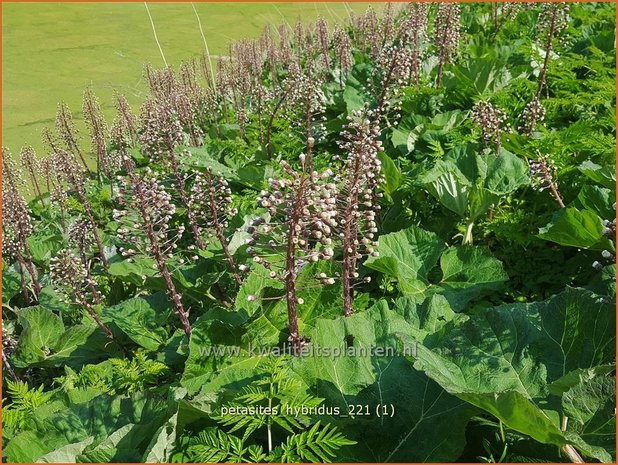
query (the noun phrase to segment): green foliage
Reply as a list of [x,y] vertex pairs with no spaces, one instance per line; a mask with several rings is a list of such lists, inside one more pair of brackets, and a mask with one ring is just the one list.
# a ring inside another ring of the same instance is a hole
[[[158,237],[165,252],[156,260],[141,248],[136,254],[120,249],[116,177],[87,172],[85,192],[109,267],[103,266],[95,242],[78,243],[73,226],[88,213],[83,201],[68,189],[65,204],[46,194],[28,204],[34,230],[16,256],[5,254],[2,270],[3,320],[3,462],[59,462],[204,463],[217,462],[553,462],[564,461],[566,452],[602,462],[615,461],[615,78],[615,5],[583,2],[571,5],[571,23],[554,45],[540,99],[546,113],[529,135],[520,130],[524,109],[536,92],[545,52],[537,42],[539,6],[516,5],[517,12],[500,23],[503,5],[484,3],[463,4],[457,57],[445,66],[442,86],[435,86],[438,59],[435,42],[422,45],[418,83],[401,75],[384,90],[389,53],[371,34],[346,26],[353,44],[351,68],[346,73],[334,45],[328,50],[331,69],[324,68],[321,47],[291,46],[304,76],[287,88],[294,64],[264,61],[260,76],[223,59],[220,77],[248,77],[246,101],[224,85],[216,95],[203,88],[191,102],[195,128],[185,121],[176,152],[181,185],[191,195],[196,174],[219,173],[230,183],[230,217],[221,222],[222,241],[203,228],[204,249],[197,248],[190,215],[170,166],[145,146],[127,149],[137,176],[155,173],[171,198],[169,237]],[[275,216],[255,200],[289,171],[306,169],[309,149],[314,170],[333,170],[333,205],[347,206],[345,153],[340,144],[348,119],[371,118],[381,102],[378,191],[365,192],[358,216],[368,229],[358,231],[358,246],[365,246],[354,271],[352,314],[343,316],[342,222],[336,223],[322,244],[308,222],[298,226],[298,259],[292,274],[285,268],[288,243],[271,234]],[[55,292],[49,262],[66,247],[73,251],[88,275],[82,280],[90,295],[80,301]],[[504,111],[496,140],[488,141],[472,108],[483,100]],[[292,275],[297,289],[295,310],[302,341],[298,354],[293,353],[286,280]],[[321,106],[312,122],[297,94],[308,84]],[[178,328],[177,300],[186,308],[191,334]],[[259,228],[270,265],[252,250]],[[378,14],[376,38],[389,32],[389,22]],[[300,250],[314,247],[325,255],[316,262]],[[530,168],[543,159],[548,163],[543,174]],[[377,207],[370,227],[362,212]],[[121,148],[116,140],[107,144],[110,155]],[[436,6],[429,6],[430,25],[436,19]],[[357,23],[371,29],[372,15]],[[162,274],[161,259],[170,273]],[[115,175],[127,175],[125,165]]]

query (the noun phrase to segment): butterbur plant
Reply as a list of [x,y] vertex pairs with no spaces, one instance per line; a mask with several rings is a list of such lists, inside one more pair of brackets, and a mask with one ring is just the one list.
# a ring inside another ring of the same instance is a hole
[[54,257],[50,260],[50,276],[60,294],[62,295],[66,303],[75,303],[84,308],[93,319],[108,338],[113,339],[112,331],[104,324],[92,305],[101,303],[101,295],[98,290],[96,283],[92,278],[82,260],[69,249],[63,249]]
[[504,130],[508,131],[508,126],[505,127],[506,115],[502,110],[494,106],[488,101],[480,101],[475,104],[472,110],[472,121],[480,127],[483,141],[487,144],[494,144],[496,154],[500,154],[501,144],[501,135]]
[[201,236],[195,213],[189,200],[189,196],[185,188],[186,176],[181,170],[176,148],[183,140],[183,128],[179,116],[171,106],[151,100],[142,107],[142,130],[140,139],[144,152],[150,154],[151,161],[161,163],[166,170],[171,174],[178,195],[183,206],[187,212],[187,216],[195,242],[200,249],[205,249],[205,244]]
[[21,149],[20,154],[21,163],[23,167],[26,171],[30,179],[34,192],[37,197],[41,197],[42,192],[39,185],[37,178],[41,170],[40,163],[34,150],[31,146],[26,146]]
[[538,98],[534,97],[525,107],[522,113],[521,120],[518,130],[520,133],[528,136],[532,135],[538,123],[543,121],[545,114],[545,108]]
[[400,27],[401,31],[400,41],[401,45],[410,49],[410,64],[408,80],[408,84],[413,82],[415,86],[419,87],[421,64],[421,60],[427,37],[428,4],[424,3],[411,3],[406,7],[405,15]]
[[553,173],[555,170],[554,162],[546,156],[542,156],[537,150],[537,160],[529,160],[530,171],[532,183],[532,187],[540,192],[549,189],[552,197],[561,208],[566,207],[558,189],[558,185],[554,178]]
[[[353,313],[353,295],[355,283],[359,278],[358,263],[365,255],[378,256],[378,252],[374,249],[378,244],[376,239],[377,233],[376,214],[380,207],[376,201],[380,195],[377,191],[378,186],[382,180],[381,171],[381,163],[377,156],[382,149],[380,138],[380,128],[373,111],[367,109],[365,112],[357,111],[350,117],[350,121],[341,134],[340,149],[348,155],[344,162],[342,188],[338,195],[338,214],[342,253],[343,312],[346,317]],[[362,282],[369,282],[370,277],[365,277]]]
[[440,87],[442,82],[444,66],[452,62],[456,55],[461,35],[460,32],[460,6],[456,3],[439,3],[434,28],[434,41],[438,54],[438,68],[436,82],[436,87]]
[[137,134],[138,130],[138,125],[137,120],[131,109],[126,97],[120,94],[115,94],[115,104],[117,115],[118,125],[125,129],[132,144],[136,143],[138,138]]
[[188,312],[183,305],[181,295],[177,290],[171,276],[170,267],[174,259],[174,252],[177,247],[177,243],[184,231],[184,226],[180,225],[175,231],[171,225],[172,216],[177,212],[170,195],[160,183],[154,172],[147,168],[142,176],[136,172],[131,160],[127,157],[123,163],[128,175],[119,177],[120,185],[117,201],[123,208],[114,210],[113,215],[114,219],[119,225],[117,231],[118,239],[125,245],[120,248],[121,255],[130,259],[139,254],[145,255],[154,259],[156,263],[156,267],[163,279],[169,296],[172,301],[174,309],[187,336],[191,335],[191,327],[188,317]]
[[333,34],[333,41],[335,49],[335,54],[339,68],[339,83],[341,87],[343,87],[343,83],[347,75],[351,70],[354,64],[354,57],[352,51],[352,44],[349,35],[340,27],[335,27]]
[[[88,168],[87,163],[78,143],[77,129],[73,120],[72,114],[68,106],[64,103],[59,103],[56,118],[56,127],[58,135],[64,144],[66,149],[67,150],[77,155],[83,166],[86,170]],[[52,147],[53,149],[53,143],[51,143]]]
[[543,3],[542,9],[538,17],[537,26],[537,33],[543,49],[544,59],[539,74],[537,88],[534,96],[524,109],[521,118],[519,132],[526,135],[531,135],[535,128],[536,124],[544,119],[545,113],[545,109],[540,101],[542,90],[547,87],[547,75],[551,56],[555,45],[555,41],[568,26],[569,20],[569,5],[561,2],[554,2],[550,3]]
[[537,30],[539,38],[542,42],[544,57],[543,64],[539,74],[537,90],[535,94],[535,99],[539,99],[543,88],[546,84],[547,74],[551,55],[555,45],[554,42],[567,27],[569,22],[569,4],[562,2],[552,2],[550,3],[543,3],[542,9],[539,15],[537,25]]
[[26,272],[31,278],[34,298],[38,299],[41,289],[36,268],[33,262],[27,240],[34,232],[34,228],[30,210],[25,200],[19,191],[20,180],[15,163],[11,160],[9,150],[3,147],[2,152],[3,165],[2,194],[2,230],[3,235],[2,248],[3,257],[17,262],[21,278],[22,291],[27,300],[30,300],[26,282]]
[[107,268],[109,265],[107,258],[104,253],[104,249],[102,240],[98,230],[97,225],[91,203],[86,192],[86,178],[80,165],[71,154],[63,150],[60,150],[52,156],[55,164],[58,174],[64,182],[68,183],[70,187],[74,190],[84,210],[85,215],[90,225],[91,230],[97,246],[99,257],[103,266]]
[[[337,223],[336,186],[332,181],[333,173],[329,168],[321,173],[309,170],[306,154],[300,154],[300,169],[296,169],[282,159],[281,166],[285,175],[277,179],[268,179],[270,191],[262,191],[258,200],[258,205],[268,210],[272,220],[267,222],[259,218],[254,221],[252,227],[253,238],[248,241],[251,247],[248,251],[254,256],[253,260],[270,270],[271,278],[280,278],[284,283],[288,314],[289,339],[298,354],[306,341],[299,333],[297,307],[305,302],[298,294],[297,280],[300,272],[307,264],[325,260],[332,260],[334,255],[332,239]],[[271,238],[263,249],[263,253],[258,255],[253,246],[261,237]],[[318,275],[318,285],[335,283],[333,277]],[[256,296],[249,296],[249,300],[254,300]]]
[[194,212],[197,220],[198,236],[202,237],[202,231],[208,230],[210,236],[214,235],[220,244],[234,279],[238,285],[242,285],[242,278],[238,272],[225,235],[225,229],[229,226],[228,219],[236,215],[237,211],[232,206],[231,190],[226,180],[220,175],[213,174],[212,170],[208,169],[204,174],[196,172],[188,202],[190,210]]
[[[2,301],[2,459],[3,463],[401,463],[540,462],[615,463],[615,299],[616,295],[615,128],[615,2],[571,2],[572,28],[564,4],[443,1],[387,3],[366,10],[360,3],[281,9],[281,18],[300,17],[231,43],[210,55],[207,44],[226,23],[216,24],[216,7],[189,6],[188,36],[175,28],[158,44],[163,9],[141,11],[165,67],[145,70],[143,91],[100,103],[88,89],[79,113],[60,107],[57,126],[43,131],[44,152],[36,153],[24,142],[13,157],[4,149]],[[178,67],[167,66],[173,35],[197,38],[204,53]],[[6,136],[14,140],[29,130],[13,121]]]
[[107,124],[103,116],[98,99],[89,88],[84,94],[83,101],[83,112],[85,121],[90,131],[90,135],[93,152],[96,156],[97,166],[97,173],[100,179],[101,171],[108,179],[112,180],[114,174],[119,167],[120,163],[119,157],[114,157],[112,153],[108,153],[107,146],[107,141],[108,131]]

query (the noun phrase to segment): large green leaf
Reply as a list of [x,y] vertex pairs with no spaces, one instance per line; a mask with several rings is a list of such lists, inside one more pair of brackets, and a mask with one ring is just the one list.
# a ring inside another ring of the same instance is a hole
[[226,180],[238,180],[238,176],[232,169],[216,160],[210,152],[207,146],[202,147],[179,147],[176,152],[183,153],[179,158],[181,166],[182,166],[188,169],[193,168],[197,168],[212,169],[213,173],[222,175]]
[[592,211],[598,214],[601,218],[610,219],[615,217],[615,211],[612,206],[615,202],[615,191],[605,188],[596,186],[584,185],[577,197],[586,210]]
[[[435,233],[425,231],[415,226],[406,229],[381,236],[378,247],[379,257],[371,257],[364,263],[367,267],[384,273],[398,280],[399,289],[404,294],[413,298],[418,302],[422,302],[426,297],[437,293],[445,295],[452,307],[458,311],[462,310],[468,302],[486,292],[499,288],[508,277],[504,271],[501,262],[492,256],[487,248],[473,246],[451,247],[445,250],[445,246]],[[428,276],[439,260],[442,273],[439,281],[431,282]]]
[[[292,368],[312,389],[317,396],[325,399],[325,405],[339,409],[341,416],[333,416],[331,424],[346,432],[346,436],[359,442],[348,454],[340,457],[340,461],[364,461],[371,462],[394,461],[445,461],[457,459],[465,443],[465,426],[475,410],[447,393],[422,373],[407,365],[398,340],[406,340],[406,350],[414,351],[415,341],[408,336],[412,328],[402,313],[391,310],[383,302],[364,312],[345,317],[318,320],[310,335],[311,343],[307,354],[292,361]],[[341,350],[342,356],[321,356],[315,351],[317,347]],[[356,413],[348,418],[349,406],[354,406]],[[388,413],[386,417],[379,415],[385,407]],[[393,406],[395,411],[391,418],[390,413]],[[352,349],[357,351],[353,354],[347,352]],[[382,348],[382,354],[374,348]],[[365,408],[369,413],[364,416]]]
[[411,227],[394,233],[380,236],[378,249],[379,257],[371,257],[364,263],[367,267],[387,274],[400,280],[413,282],[417,280],[426,278],[428,272],[436,264],[441,253],[444,249],[444,244],[435,233],[426,231],[416,226]]
[[84,449],[92,443],[94,439],[93,437],[87,437],[87,438],[79,442],[66,445],[44,455],[37,460],[37,463],[77,463],[77,457],[82,453]]
[[601,218],[595,213],[589,210],[580,210],[574,207],[567,207],[556,212],[552,218],[551,222],[544,227],[539,229],[539,237],[562,245],[595,250],[613,250],[614,246],[604,234],[604,227]]
[[457,164],[450,160],[439,160],[431,170],[419,178],[419,182],[438,200],[447,208],[462,218],[466,215],[472,182],[463,175],[457,166]]
[[157,350],[167,339],[167,332],[162,326],[170,312],[162,309],[160,304],[155,308],[150,301],[140,297],[136,297],[125,301],[115,306],[106,308],[103,313],[104,318],[115,323],[132,341],[149,350]]
[[421,175],[418,182],[432,195],[447,208],[463,218],[474,220],[484,214],[492,204],[499,202],[500,198],[516,190],[529,182],[527,165],[515,155],[503,149],[499,154],[491,154],[481,155],[477,153],[478,148],[472,145],[462,145],[451,150],[443,160],[439,160],[433,167]]
[[251,353],[251,348],[247,343],[243,343],[244,330],[243,325],[247,320],[246,314],[242,313],[222,311],[212,311],[207,315],[194,322],[189,347],[189,354],[180,383],[191,394],[215,390],[219,387],[250,377],[255,373],[255,369],[260,360],[260,355]]
[[403,181],[403,176],[401,171],[392,159],[384,152],[379,152],[378,157],[381,162],[381,171],[385,178],[384,189],[386,193],[390,195],[399,188]]
[[18,294],[21,290],[21,278],[18,272],[3,267],[2,274],[2,303],[7,304],[11,298]]
[[442,272],[442,277],[439,283],[440,292],[444,294],[454,309],[461,310],[471,300],[479,296],[486,291],[500,288],[504,282],[508,280],[508,276],[504,270],[501,262],[495,258],[487,248],[481,247],[464,246],[460,247],[452,247],[446,250],[440,258],[440,265]]
[[171,453],[175,445],[177,421],[178,413],[176,413],[163,425],[153,437],[147,448],[143,458],[143,463],[169,463],[170,461]]
[[49,310],[39,306],[22,309],[17,312],[19,324],[21,324],[23,330],[17,347],[15,361],[18,366],[26,366],[30,363],[44,360],[51,350],[57,344],[60,337],[64,332],[64,326],[60,318]]
[[19,322],[23,328],[13,359],[16,366],[20,367],[37,366],[60,366],[64,365],[75,366],[98,360],[118,350],[118,347],[108,347],[109,340],[96,325],[93,321],[91,325],[75,325],[66,330],[59,317],[47,309],[40,306],[35,306],[18,311]]
[[142,394],[136,394],[130,397],[122,395],[116,396],[101,395],[85,403],[76,405],[62,401],[49,402],[36,409],[31,418],[33,429],[17,436],[7,444],[5,450],[9,462],[21,462],[50,461],[75,462],[73,454],[80,454],[77,461],[137,462],[146,447],[149,440],[165,419],[166,403],[155,397]]
[[581,438],[564,435],[560,428],[559,414],[551,409],[547,397],[549,384],[564,377],[572,371],[613,363],[615,355],[615,313],[610,305],[591,292],[580,289],[569,288],[545,302],[505,305],[480,311],[464,322],[450,323],[437,335],[427,337],[417,351],[415,365],[449,392],[496,416],[508,426],[541,442],[560,446],[571,443],[598,458],[602,456],[581,443]]
[[616,166],[602,166],[587,160],[578,167],[581,172],[588,177],[602,186],[611,189],[615,189],[616,185]]
[[609,376],[600,376],[591,380],[578,384],[565,393],[562,399],[562,405],[564,413],[568,418],[567,431],[575,433],[583,439],[588,446],[600,448],[597,453],[602,455],[605,450],[609,455],[607,462],[615,460],[616,420],[615,412],[616,398],[616,384],[615,377]]

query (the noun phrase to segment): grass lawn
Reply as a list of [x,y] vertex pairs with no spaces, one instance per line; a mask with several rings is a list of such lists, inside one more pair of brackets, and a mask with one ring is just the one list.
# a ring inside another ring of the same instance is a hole
[[[73,111],[85,145],[85,129],[81,120],[81,103],[83,90],[90,85],[99,97],[105,113],[110,120],[113,116],[112,97],[114,90],[122,91],[137,109],[145,93],[142,71],[146,62],[162,68],[163,62],[156,43],[144,3],[6,3],[1,6],[3,14],[2,98],[3,108],[2,144],[16,153],[22,145],[33,145],[37,151],[42,150],[40,135],[43,126],[53,126],[57,103],[64,100]],[[223,54],[232,40],[259,36],[266,23],[277,25],[285,21],[293,25],[299,16],[304,21],[310,21],[320,14],[332,22],[347,18],[349,9],[359,12],[367,8],[366,4],[318,3],[195,3],[211,54]],[[201,53],[204,47],[192,3],[152,3],[149,7],[164,54],[169,64],[174,66]]]

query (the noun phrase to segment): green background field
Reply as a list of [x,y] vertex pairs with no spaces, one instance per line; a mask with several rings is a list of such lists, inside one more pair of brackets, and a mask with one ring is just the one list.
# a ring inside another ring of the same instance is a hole
[[[3,111],[2,144],[17,153],[22,145],[31,145],[42,151],[40,132],[46,126],[53,126],[57,103],[64,100],[73,111],[84,143],[84,129],[81,119],[81,100],[84,89],[89,85],[99,97],[107,118],[113,116],[112,98],[114,90],[122,91],[136,108],[145,94],[145,86],[142,77],[143,64],[147,62],[162,68],[163,62],[155,41],[145,5],[141,3],[6,3],[2,5],[3,17],[3,72],[2,83]],[[331,22],[347,19],[349,10],[362,12],[369,4],[317,3],[231,3],[194,3],[212,55],[224,54],[230,42],[242,38],[258,37],[266,24],[295,23],[300,16],[305,23],[321,15]],[[169,64],[174,66],[202,53],[204,47],[192,3],[152,3],[149,7],[164,54]]]

